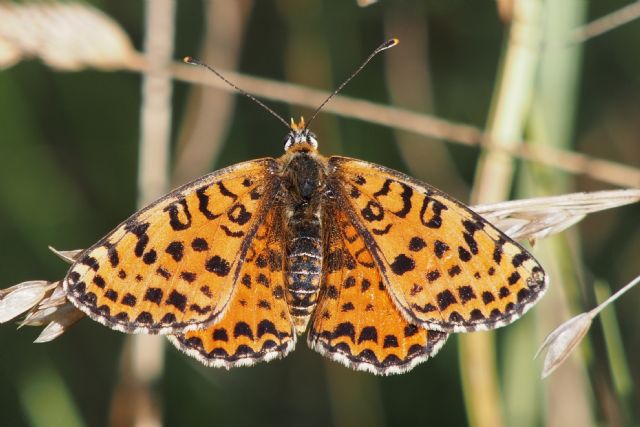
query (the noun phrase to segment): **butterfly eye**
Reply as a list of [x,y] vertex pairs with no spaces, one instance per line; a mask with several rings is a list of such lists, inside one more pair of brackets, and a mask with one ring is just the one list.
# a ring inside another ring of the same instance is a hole
[[306,134],[305,135],[307,141],[315,148],[319,147],[318,146],[318,142],[315,135],[311,132],[307,130]]
[[294,141],[294,139],[291,134],[288,134],[284,139],[284,150],[287,151],[293,143]]

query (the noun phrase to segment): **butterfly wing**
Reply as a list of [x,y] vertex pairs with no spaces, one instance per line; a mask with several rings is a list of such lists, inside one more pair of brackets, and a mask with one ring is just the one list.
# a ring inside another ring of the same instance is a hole
[[491,329],[510,323],[529,309],[543,294],[547,287],[547,279],[540,265],[528,252],[466,206],[434,188],[393,170],[358,160],[332,156],[329,160],[330,174],[327,183],[329,190],[340,203],[354,227],[361,234],[384,279],[385,284],[395,304],[410,321],[421,324],[427,328],[450,332],[460,332]]
[[275,179],[273,174],[277,166],[274,159],[263,159],[243,163],[223,169],[203,177],[172,192],[132,216],[96,244],[82,253],[71,267],[63,283],[69,300],[90,317],[111,328],[126,332],[169,333],[201,328],[218,318],[228,305],[238,280],[244,257],[273,198]]
[[381,272],[366,244],[364,238],[344,211],[335,207],[325,206],[323,225],[325,229],[325,257],[320,295],[308,336],[308,345],[322,354],[351,368],[384,375],[405,372],[436,353],[446,341],[447,333],[428,330],[406,320],[395,306],[388,292]]
[[282,225],[283,218],[281,208],[274,208],[267,214],[257,230],[239,273],[239,282],[225,313],[219,320],[205,329],[191,331],[169,337],[170,341],[179,349],[208,366],[231,368],[237,366],[248,366],[260,361],[267,361],[284,356],[295,348],[296,336],[284,295],[284,253]]

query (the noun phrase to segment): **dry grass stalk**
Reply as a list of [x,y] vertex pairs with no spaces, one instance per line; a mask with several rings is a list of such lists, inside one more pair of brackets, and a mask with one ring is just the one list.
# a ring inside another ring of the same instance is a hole
[[[145,72],[149,67],[142,55],[134,50],[128,37],[122,28],[108,16],[88,5],[72,3],[28,3],[22,4],[0,3],[0,68],[10,67],[22,59],[37,57],[53,68],[64,70],[76,70],[87,67],[109,70],[122,69]],[[521,144],[497,148],[491,145],[490,140],[481,129],[432,116],[338,95],[323,110],[346,117],[354,118],[437,139],[470,146],[484,144],[495,151],[502,151],[512,156],[546,165],[574,174],[581,174],[603,182],[619,186],[640,185],[640,170],[630,166],[552,147],[531,147]],[[221,70],[226,76],[249,92],[259,97],[315,109],[329,93],[293,84],[273,81]],[[176,62],[168,72],[177,80],[202,84],[228,91],[233,90],[215,77]]]
[[640,18],[640,0],[622,7],[607,15],[597,19],[573,31],[571,39],[571,43],[581,43],[610,31],[634,20]]
[[587,312],[581,313],[565,322],[552,331],[545,339],[534,357],[547,350],[547,354],[545,358],[541,378],[546,378],[562,364],[569,356],[581,341],[588,331],[594,318],[605,308],[616,300],[640,282],[640,276],[638,276],[598,306]]
[[473,209],[494,224],[513,239],[528,239],[532,241],[558,233],[581,221],[588,214],[640,201],[640,189],[624,189],[620,190],[575,193],[557,196],[526,199],[474,206]]
[[109,70],[126,67],[131,61],[135,61],[137,55],[127,35],[119,25],[99,10],[85,4],[45,2],[22,3],[2,2],[0,8],[0,68],[10,67],[22,59],[34,57],[39,58],[49,66],[62,70],[77,70],[87,67]]

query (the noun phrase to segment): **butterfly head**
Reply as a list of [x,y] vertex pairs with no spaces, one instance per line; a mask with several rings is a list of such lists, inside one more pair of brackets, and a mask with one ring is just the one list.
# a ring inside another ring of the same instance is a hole
[[300,120],[297,124],[292,117],[291,122],[290,131],[285,138],[285,146],[284,148],[286,152],[309,151],[317,151],[318,143],[316,137],[306,126],[302,116]]

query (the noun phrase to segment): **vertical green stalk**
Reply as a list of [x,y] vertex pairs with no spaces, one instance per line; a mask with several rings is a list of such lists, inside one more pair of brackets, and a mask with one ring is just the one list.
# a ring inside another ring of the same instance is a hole
[[[544,42],[545,49],[541,61],[536,92],[533,100],[529,126],[529,142],[535,145],[548,145],[566,149],[571,146],[575,112],[577,108],[577,93],[581,62],[581,45],[568,46],[566,41],[570,39],[573,30],[582,24],[588,3],[583,0],[568,0],[560,2],[549,2],[545,18],[546,36]],[[513,331],[521,333],[507,336],[506,345],[529,346],[532,353],[536,346],[531,344],[531,336],[537,336],[539,343],[545,334],[571,316],[569,307],[577,303],[579,292],[578,279],[580,274],[575,263],[577,246],[575,230],[570,230],[560,235],[539,242],[537,254],[551,280],[550,290],[536,311],[535,324],[529,323],[529,331]],[[584,426],[595,425],[590,408],[593,404],[590,387],[583,362],[577,354],[552,376],[543,382],[541,387],[543,402],[546,407],[545,418],[536,421],[549,426],[577,425]],[[556,171],[540,165],[525,164],[518,188],[519,195],[537,195],[560,194],[571,190],[567,176]],[[505,363],[513,373],[517,367],[530,366],[530,361],[511,359],[506,354]],[[522,397],[522,385],[506,382],[505,389],[511,391],[513,401]],[[512,413],[513,421],[517,420],[518,413]]]
[[[543,0],[515,0],[513,20],[510,29],[492,105],[492,110],[486,130],[488,142],[492,145],[503,147],[512,147],[522,141],[523,134],[535,85],[535,79],[539,61],[539,48],[542,35],[541,21],[545,5]],[[504,412],[500,397],[498,376],[495,357],[495,339],[493,333],[475,333],[460,336],[460,359],[464,396],[470,425],[477,427],[494,427],[503,425]],[[482,153],[477,170],[472,199],[472,203],[487,203],[503,200],[509,197],[514,171],[513,159],[506,153],[489,149]]]

